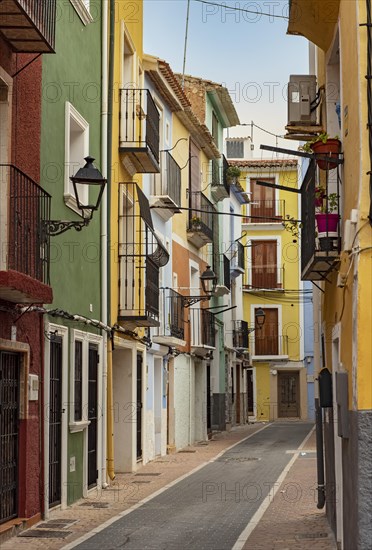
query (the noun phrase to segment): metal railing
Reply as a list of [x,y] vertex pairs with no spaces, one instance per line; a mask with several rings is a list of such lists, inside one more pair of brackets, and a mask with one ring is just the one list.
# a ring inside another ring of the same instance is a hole
[[157,317],[159,316],[159,268],[150,258],[146,258],[146,276],[145,299],[145,308],[152,316]]
[[242,348],[249,349],[249,337],[248,322],[241,320],[237,321],[234,321],[233,338],[233,348]]
[[159,132],[160,116],[149,89],[137,89],[125,88],[120,90],[121,106],[120,144],[125,144],[128,148],[137,149],[147,147],[151,150],[152,154],[157,162],[159,162]]
[[231,248],[231,269],[235,269],[240,268],[238,269],[244,270],[245,268],[245,250],[243,245],[239,242],[235,242]]
[[243,214],[242,223],[279,223],[285,219],[285,200],[255,200],[248,204],[243,206]]
[[154,180],[152,188],[152,195],[157,196],[169,196],[175,204],[179,206],[181,203],[181,168],[170,153],[167,151],[162,153],[162,160],[165,164],[165,169],[159,174],[154,176]]
[[250,288],[263,289],[282,289],[284,286],[284,268],[273,265],[263,265],[261,266],[248,268],[248,285],[243,285]]
[[223,257],[223,283],[226,288],[230,289],[231,287],[231,283],[230,266],[230,262],[229,258],[225,255],[223,253],[222,259]]
[[211,161],[212,171],[212,187],[222,185],[225,189],[228,196],[230,192],[230,188],[227,179],[226,173],[228,166],[228,162],[223,154],[221,159],[214,159]]
[[213,241],[214,205],[200,192],[190,192],[190,205],[188,231],[201,231]]
[[56,5],[56,0],[17,0],[17,2],[27,15],[31,21],[39,31],[52,50],[54,50],[55,44]]
[[190,308],[191,336],[191,346],[202,346],[215,347],[215,319],[213,314],[209,310],[198,308]]
[[8,269],[18,271],[49,285],[50,251],[50,243],[48,234],[44,230],[46,221],[50,220],[51,206],[51,196],[39,185],[15,166],[10,164],[0,164],[0,180],[2,187],[7,185],[9,190],[7,265]]
[[160,318],[161,323],[157,333],[158,336],[171,336],[179,339],[184,340],[184,303],[182,295],[170,288],[161,288],[161,298],[160,302],[162,305],[162,314]]
[[284,335],[264,335],[260,334],[259,328],[254,333],[254,356],[275,356],[288,355],[288,336]]

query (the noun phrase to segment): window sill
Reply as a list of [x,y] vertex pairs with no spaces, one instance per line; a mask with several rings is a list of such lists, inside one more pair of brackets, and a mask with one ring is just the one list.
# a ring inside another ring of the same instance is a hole
[[72,4],[79,16],[82,22],[86,25],[92,22],[93,22],[93,18],[89,11],[86,7],[83,1],[84,0],[70,0]]
[[78,421],[80,422],[75,422],[69,423],[69,429],[70,433],[75,433],[83,431],[85,429],[89,426],[91,422],[89,421]]

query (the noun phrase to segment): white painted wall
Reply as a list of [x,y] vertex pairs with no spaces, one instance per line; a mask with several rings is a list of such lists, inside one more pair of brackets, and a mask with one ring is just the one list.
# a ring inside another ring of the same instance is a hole
[[190,444],[190,436],[193,436],[194,431],[191,425],[191,419],[194,415],[191,404],[193,403],[194,393],[194,378],[193,374],[194,368],[190,357],[182,354],[174,359],[174,405],[175,427],[175,445],[177,450]]

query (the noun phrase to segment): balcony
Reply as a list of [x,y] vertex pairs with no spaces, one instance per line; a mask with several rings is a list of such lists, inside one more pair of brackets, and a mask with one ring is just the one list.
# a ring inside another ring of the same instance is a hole
[[139,173],[159,173],[160,169],[159,162],[159,122],[160,118],[159,113],[149,90],[145,89],[133,89],[127,88],[120,90],[120,100],[121,104],[120,121],[120,137],[119,150],[122,156],[123,164],[130,174]]
[[237,349],[239,353],[243,353],[244,351],[249,349],[249,333],[248,322],[241,320],[237,321],[234,321],[233,338],[233,347]]
[[248,283],[243,285],[244,290],[284,290],[284,268],[273,265],[263,265],[258,267],[251,267],[247,269]]
[[247,205],[243,206],[243,213],[242,224],[256,224],[260,223],[271,224],[276,223],[280,224],[285,218],[285,200],[256,200]]
[[235,278],[244,273],[245,271],[245,253],[244,246],[239,242],[235,242],[231,248],[231,253],[230,270],[231,278]]
[[280,359],[288,359],[288,336],[282,335],[261,335],[259,330],[256,330],[253,334],[252,344],[253,352],[253,359],[261,360]]
[[119,220],[119,259],[120,269],[119,292],[119,306],[118,319],[121,325],[131,330],[138,327],[156,327],[160,326],[159,317],[159,269],[167,264],[169,260],[169,253],[155,233],[148,200],[140,188],[133,182],[119,184],[120,207]]
[[205,309],[195,308],[190,308],[190,318],[191,340],[191,351],[195,354],[204,357],[215,349],[215,319],[213,314],[209,311]]
[[[218,257],[222,259],[222,265],[219,271],[219,277],[215,292],[215,297],[219,297],[230,293],[231,287],[230,261],[226,255],[222,254],[222,255]],[[218,272],[215,269],[216,274]]]
[[4,0],[0,2],[0,33],[9,44],[14,52],[19,53],[54,53],[55,41],[56,5],[56,0]]
[[[301,189],[301,213],[302,224],[301,233],[301,279],[314,281],[319,280],[324,280],[330,272],[336,269],[339,263],[341,246],[341,237],[340,228],[341,224],[339,206],[339,200],[335,213],[338,219],[337,227],[334,229],[327,224],[324,231],[320,232],[320,227],[316,227],[316,199],[315,195],[316,179],[316,165],[315,160],[312,160],[306,173]],[[337,166],[336,185],[336,193],[339,197],[339,188],[340,182],[339,169]],[[328,174],[327,177],[327,184],[325,192],[328,196]],[[324,209],[328,209],[326,204]]]
[[164,288],[160,290],[160,300],[162,307],[160,318],[160,325],[156,335],[152,337],[153,342],[168,346],[185,346],[186,344],[184,337],[184,324],[185,320],[184,307],[184,303],[181,295],[172,289]]
[[52,303],[52,290],[49,285],[50,245],[49,238],[43,230],[43,222],[50,219],[50,210],[51,198],[49,194],[23,172],[13,165],[0,165],[0,188],[3,199],[0,209],[1,252],[0,261],[0,298],[13,303]]
[[150,205],[156,207],[156,211],[166,222],[176,213],[180,213],[181,197],[181,168],[169,152],[161,152],[161,173],[153,176],[154,178],[152,185],[150,201]]
[[213,212],[215,211],[213,204],[200,192],[190,192],[190,205],[189,218],[187,230],[187,238],[196,248],[200,248],[209,243],[213,243],[213,230],[214,216]]
[[214,201],[218,202],[230,196],[230,187],[227,181],[226,171],[228,167],[228,163],[225,157],[223,155],[221,159],[213,159],[211,162],[212,170],[212,174],[211,193]]

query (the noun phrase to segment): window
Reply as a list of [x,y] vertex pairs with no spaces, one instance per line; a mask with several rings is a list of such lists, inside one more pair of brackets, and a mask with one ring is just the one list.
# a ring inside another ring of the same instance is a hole
[[[272,223],[276,213],[275,188],[262,186],[256,183],[257,179],[250,179],[251,191],[251,203],[250,207],[251,223]],[[275,184],[275,178],[269,178],[262,176],[259,180],[274,184]]]
[[83,357],[82,353],[83,349],[83,342],[76,340],[75,343],[75,348],[74,383],[74,421],[82,421],[82,395],[83,361]]
[[92,22],[93,18],[90,12],[90,0],[70,0],[72,4],[79,16],[82,22],[86,25]]
[[228,141],[227,139],[226,144],[226,152],[227,158],[237,159],[240,158],[244,158],[244,142],[242,141]]
[[[256,329],[254,334],[255,338],[255,355],[258,356],[264,355],[276,356],[279,354],[279,312],[277,308],[264,308],[265,316],[265,322],[261,329]],[[257,309],[256,307],[253,314],[256,314]]]
[[[70,177],[75,174],[80,167],[84,166],[84,159],[89,153],[89,124],[73,106],[70,102],[66,102],[65,113],[65,177],[64,196],[66,205],[78,212],[81,213],[77,206],[72,183]],[[88,202],[88,189],[84,189],[80,192],[84,202]]]
[[278,287],[277,278],[277,240],[254,240],[252,243],[252,253],[251,285],[253,288],[268,289],[274,289]]

